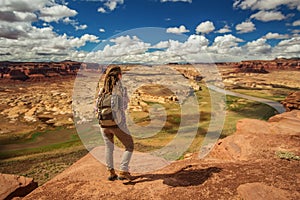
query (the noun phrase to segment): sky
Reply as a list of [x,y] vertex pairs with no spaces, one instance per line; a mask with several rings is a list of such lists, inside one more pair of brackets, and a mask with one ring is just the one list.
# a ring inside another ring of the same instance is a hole
[[246,60],[262,59],[266,60],[281,57],[289,58],[294,57],[300,57],[300,0],[295,0],[0,0],[0,61],[58,61],[67,60],[106,63],[112,62],[129,63],[158,63],[181,62],[232,62]]

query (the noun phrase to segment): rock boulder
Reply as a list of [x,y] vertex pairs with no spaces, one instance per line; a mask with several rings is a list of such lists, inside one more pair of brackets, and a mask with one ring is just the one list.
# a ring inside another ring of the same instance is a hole
[[296,110],[294,109],[299,110],[300,110],[300,91],[295,92],[291,93],[285,98],[285,100],[281,102],[283,104],[287,111]]
[[243,119],[239,121],[238,120],[236,133],[218,141],[214,148],[210,153],[209,158],[236,161],[263,159],[273,158],[277,152],[293,152],[297,154],[300,154],[299,145],[299,139],[300,133],[299,129],[300,119],[300,111],[295,110],[293,111],[284,113],[270,118],[267,122],[254,119]]
[[37,188],[38,184],[31,178],[27,178],[23,176],[12,175],[6,174],[0,174],[0,199],[11,199],[15,197],[24,197],[36,188]]

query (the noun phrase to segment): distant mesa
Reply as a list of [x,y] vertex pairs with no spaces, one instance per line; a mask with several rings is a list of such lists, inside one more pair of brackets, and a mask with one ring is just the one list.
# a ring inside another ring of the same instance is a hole
[[77,73],[81,66],[80,62],[69,61],[55,62],[11,62],[5,61],[0,63],[0,74],[1,80],[5,80],[34,81],[38,81],[48,79],[54,77],[74,77]]
[[[85,63],[74,61],[69,60],[65,60],[61,62],[16,62],[4,61],[0,62],[0,81],[34,81],[42,81],[47,80],[53,77],[59,77],[63,78],[68,77],[75,77],[79,70],[89,71],[90,70],[95,70],[104,72],[107,65],[95,63]],[[300,58],[293,58],[289,59],[283,58],[277,58],[273,60],[253,60],[237,62],[227,62],[214,63],[219,66],[223,66],[234,67],[236,73],[269,73],[270,70],[300,70]],[[179,67],[189,65],[193,65],[190,63],[171,63],[167,64]],[[204,77],[199,76],[195,78],[199,81]],[[131,65],[127,63],[126,65]]]
[[270,72],[266,70],[264,65],[260,64],[246,63],[248,64],[241,63],[243,64],[238,65],[238,67],[236,71],[236,72],[249,73],[260,73],[265,74]]
[[257,60],[243,61],[235,65],[238,67],[237,72],[256,73],[268,73],[268,70],[299,70],[300,68],[300,58],[292,58],[288,59],[284,58],[277,58],[273,60]]

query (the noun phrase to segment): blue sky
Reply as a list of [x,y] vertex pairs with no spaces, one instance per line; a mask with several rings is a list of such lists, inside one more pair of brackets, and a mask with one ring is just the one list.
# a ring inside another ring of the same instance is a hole
[[23,61],[58,61],[66,59],[81,61],[91,61],[96,62],[116,60],[120,62],[180,62],[182,58],[189,61],[196,62],[203,62],[203,54],[208,55],[212,61],[237,61],[249,59],[272,59],[276,57],[300,57],[300,0],[211,0],[207,1],[195,0],[36,0],[32,1],[28,0],[0,0],[0,60]]

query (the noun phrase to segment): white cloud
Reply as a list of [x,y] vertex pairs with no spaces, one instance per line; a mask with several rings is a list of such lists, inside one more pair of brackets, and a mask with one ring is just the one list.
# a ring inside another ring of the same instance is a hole
[[271,53],[272,48],[271,47],[270,45],[266,43],[267,40],[263,38],[260,38],[254,41],[250,42],[249,42],[245,45],[250,55],[262,55]]
[[161,0],[161,2],[185,2],[192,3],[192,0]]
[[15,22],[21,21],[28,22],[32,22],[37,20],[37,18],[36,14],[28,12],[10,11],[0,11],[0,21]]
[[218,54],[237,55],[241,54],[242,50],[242,48],[238,46],[240,44],[238,43],[245,42],[241,39],[236,37],[231,34],[227,34],[229,35],[219,36],[218,35],[215,39],[213,44],[209,48],[209,50],[213,52]]
[[201,23],[197,26],[196,31],[197,35],[198,34],[200,33],[207,34],[215,30],[215,28],[213,23],[209,21],[206,21]]
[[[245,41],[231,34],[215,37],[213,44],[209,46],[209,40],[202,35],[192,35],[182,42],[175,40],[162,41],[152,46],[149,44],[144,42],[135,36],[122,36],[109,41],[115,43],[112,45],[106,45],[104,49],[94,52],[88,53],[87,60],[95,62],[110,62],[114,61],[118,62],[157,63],[182,62],[207,62],[238,61],[248,59],[272,59],[279,56],[292,57],[298,54],[299,56],[300,38],[289,39],[279,43],[275,49],[268,44],[266,38],[262,38],[249,42],[242,46],[240,45]],[[77,57],[85,55],[84,53],[75,52]],[[148,52],[148,49],[160,49],[160,50]]]
[[170,41],[161,41],[155,45],[152,46],[152,48],[162,49],[167,48],[170,46]]
[[287,47],[286,51],[284,52],[289,53],[298,53],[299,56],[300,50],[300,44],[296,44],[298,45],[295,45]]
[[270,33],[267,33],[264,37],[264,38],[269,39],[285,39],[289,38],[289,35],[287,34],[283,34],[268,32]]
[[78,30],[84,30],[88,28],[88,26],[86,24],[80,25],[79,24],[76,20],[71,19],[68,17],[65,18],[61,21],[64,21],[62,22],[66,24],[70,24],[75,28],[76,32]]
[[189,29],[188,31],[184,25],[179,26],[181,27],[171,27],[166,30],[167,34],[168,33],[180,34],[189,32]]
[[[207,46],[209,42],[204,36],[200,35],[192,35],[184,42],[180,42],[176,40],[161,41],[157,44],[152,46],[149,44],[142,41],[134,35],[133,37],[127,36],[122,36],[117,38],[110,41],[116,43],[113,45],[108,45],[102,50],[95,52],[91,52],[87,58],[87,60],[103,62],[109,62],[113,61],[124,62],[134,62],[145,63],[149,62],[154,63],[161,63],[176,62],[185,61],[182,59],[189,58],[197,59],[199,60],[206,51]],[[165,49],[162,51],[158,51],[150,52],[146,51],[150,48],[156,48]]]
[[300,37],[298,36],[299,37],[295,37],[281,41],[279,42],[277,46],[284,47],[292,46],[295,45],[299,45],[300,43]]
[[299,28],[298,30],[296,29],[294,30],[292,30],[292,34],[293,32],[294,36],[298,36],[298,35],[300,32]]
[[1,22],[0,25],[0,29],[1,29],[0,33],[0,37],[10,39],[17,39],[21,37],[26,37],[27,34],[31,27],[32,26],[28,23],[14,22],[15,23],[5,22]]
[[120,3],[120,5],[124,4],[124,0],[101,0],[105,2],[104,5],[104,7],[99,7],[97,11],[102,13],[106,13],[107,11],[107,9],[111,11],[115,10]]
[[[80,37],[76,37],[68,36],[65,34],[59,35],[53,31],[53,27],[47,27],[39,28],[35,27],[28,23],[22,23],[16,22],[7,24],[5,28],[6,31],[1,31],[0,38],[0,43],[2,44],[0,47],[0,52],[9,52],[11,55],[2,56],[1,59],[17,61],[35,61],[56,60],[60,60],[68,58],[76,51],[76,49],[86,45],[87,42],[99,42],[98,37],[91,35],[86,34]],[[3,26],[3,23],[0,25]]]
[[221,33],[226,33],[231,32],[230,27],[227,25],[224,26],[224,27],[217,31],[215,32],[219,33],[223,34]]
[[47,6],[51,6],[55,4],[49,0],[37,0],[32,3],[31,1],[27,0],[1,0],[0,3],[0,21],[17,22],[22,22],[20,21],[28,22],[32,22],[37,20],[37,14],[36,12],[38,11],[47,5]]
[[[97,43],[99,41],[97,36],[87,34],[78,37],[70,36],[65,34],[61,35],[57,34],[52,26],[51,26],[46,22],[62,22],[74,26],[77,30],[82,29],[86,29],[88,25],[81,25],[75,20],[70,18],[78,14],[76,11],[68,8],[64,1],[44,0],[35,0],[34,2],[27,0],[0,0],[0,44],[1,42],[0,49],[1,59],[5,60],[20,61],[33,61],[60,60],[68,58],[72,60],[72,55],[79,56],[83,54],[76,54],[78,48],[85,46],[87,42],[92,42]],[[38,20],[42,20],[43,27],[39,28],[31,23]]]
[[102,13],[106,13],[106,10],[102,7],[100,7],[100,9],[99,7],[97,11]]
[[255,5],[256,1],[257,0],[235,0],[233,6],[235,8],[248,9]]
[[101,28],[100,27],[99,32],[103,32],[101,33],[105,32],[105,29]]
[[245,41],[241,39],[236,37],[231,34],[227,34],[229,35],[219,36],[216,37],[212,46],[215,46],[223,48],[228,48],[238,46],[238,43],[243,42]]
[[244,9],[244,10],[248,9],[255,10],[274,10],[278,8],[283,5],[285,5],[291,9],[293,9],[298,8],[296,9],[300,10],[300,1],[298,0],[235,0],[233,7],[238,8]]
[[277,20],[279,21],[285,19],[286,17],[279,11],[260,11],[256,13],[251,15],[250,18],[253,19],[253,18],[264,22],[272,21]]
[[300,53],[300,37],[299,35],[288,39],[280,41],[273,49],[273,54],[277,56],[278,58],[279,56],[286,57],[299,57]]
[[182,43],[183,42],[175,41],[177,40],[162,41],[151,47],[156,48],[160,48],[162,49],[167,48],[167,51],[170,52],[175,55],[187,55],[202,52],[207,49],[207,47],[209,43],[208,39],[206,38],[202,35],[190,35],[186,41]]
[[117,6],[117,2],[115,1],[109,1],[104,4],[109,10],[113,11]]
[[79,40],[81,40],[81,43],[79,43],[78,47],[84,46],[86,42],[93,42],[98,43],[99,41],[97,36],[88,34],[84,34]]
[[[200,51],[206,50],[207,47],[209,43],[209,40],[203,36],[201,35],[190,35],[186,42],[184,42],[181,48],[182,48],[184,53],[186,54],[195,53],[202,52]],[[180,53],[180,49],[178,49],[179,51]]]
[[255,25],[252,23],[254,22],[248,21],[244,22],[241,23],[236,25],[236,27],[235,27],[239,34],[240,33],[246,33],[251,32],[255,30],[256,30]]
[[292,25],[295,26],[300,26],[300,20],[297,20],[293,22]]
[[48,0],[35,0],[34,3],[32,1],[26,0],[1,0],[0,3],[0,11],[8,11],[27,12],[33,12],[39,10],[45,6],[47,5],[50,6],[56,4],[52,1]]
[[103,50],[103,56],[112,57],[125,56],[131,54],[135,54],[133,55],[145,53],[151,45],[149,43],[145,43],[135,36],[131,37],[127,35],[128,36],[121,36],[117,38],[111,39],[110,42],[116,43],[113,45],[106,45]]
[[75,20],[71,19],[68,17],[67,17],[62,20],[62,21],[67,24],[74,24],[77,22]]
[[75,26],[75,29],[78,30],[84,30],[88,28],[89,27],[85,24],[83,25]]
[[[96,43],[100,41],[97,36],[87,34],[76,37],[65,34],[61,35],[55,32],[54,28],[48,24],[54,21],[61,23],[71,24],[77,30],[86,29],[87,25],[81,25],[73,17],[78,13],[74,10],[68,8],[66,4],[58,3],[64,1],[44,0],[35,0],[33,3],[28,0],[0,0],[0,55],[2,60],[27,61],[40,61],[53,60],[57,61],[66,59],[75,60],[84,60],[89,53],[78,49],[90,42]],[[181,61],[185,58],[191,61],[203,61],[202,58],[206,53],[217,59],[216,61],[227,61],[240,60],[248,56],[248,58],[266,58],[278,56],[290,57],[299,56],[300,39],[297,34],[291,36],[277,33],[269,33],[259,39],[249,42],[243,46],[244,41],[231,34],[217,37],[213,40],[211,46],[209,40],[203,35],[190,35],[185,42],[173,40],[162,41],[157,44],[152,46],[145,42],[135,36],[123,36],[113,39],[102,51],[94,52],[96,56],[94,61],[98,59],[99,61],[116,59],[120,61],[153,62],[164,62]],[[209,21],[199,24],[196,30],[197,33],[207,34],[215,30],[214,24]],[[235,27],[239,33],[255,31],[255,26],[251,21],[246,21]],[[115,10],[120,5],[124,3],[123,1],[112,1],[102,0],[104,12]],[[171,27],[170,31],[176,33],[183,33],[189,31],[183,25],[179,27]],[[268,39],[278,39],[282,40],[273,49],[267,42]],[[31,23],[42,18],[43,28],[36,27]],[[226,33],[231,31],[229,26],[225,25],[222,29],[215,31],[219,33]],[[159,50],[152,52],[148,48],[158,48]],[[101,27],[98,32],[106,32]],[[298,21],[293,22],[293,25],[297,25]]]
[[66,17],[71,17],[77,15],[77,11],[71,9],[64,5],[55,5],[51,7],[45,7],[40,10],[40,15],[39,19],[44,20],[42,21],[50,22],[54,21],[57,22],[61,19],[65,18]]

